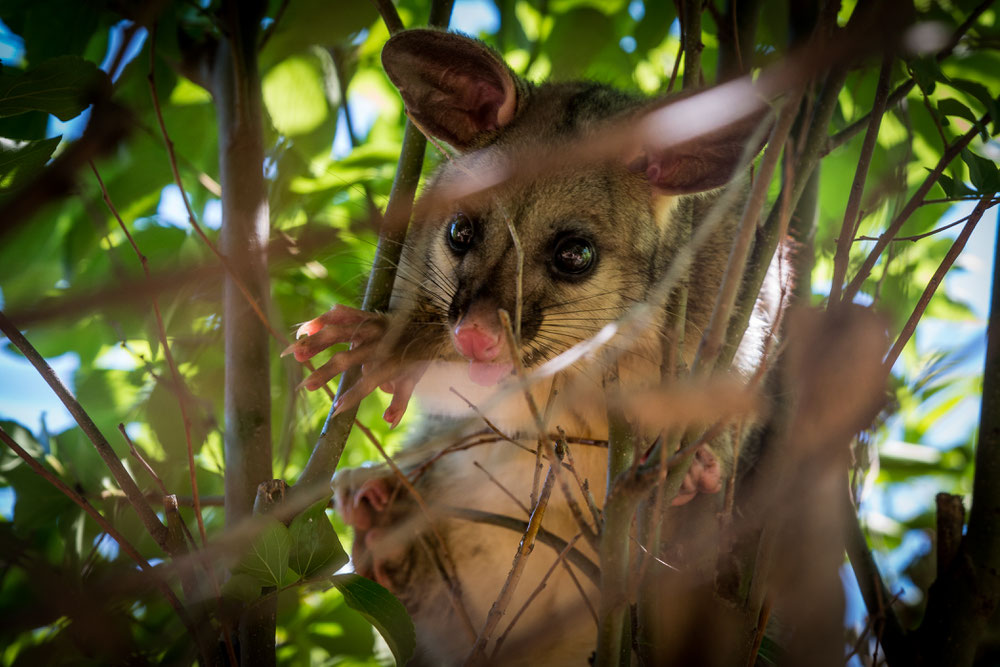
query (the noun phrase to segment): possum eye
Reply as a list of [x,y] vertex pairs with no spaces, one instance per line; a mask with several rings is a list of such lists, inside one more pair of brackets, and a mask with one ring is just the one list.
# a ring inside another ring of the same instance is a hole
[[458,212],[449,223],[446,230],[446,239],[452,250],[459,253],[463,253],[469,250],[472,246],[474,242],[476,233],[475,224],[464,214]]
[[593,266],[596,255],[596,251],[593,245],[589,240],[578,237],[567,237],[562,239],[556,244],[551,265],[560,273],[577,276],[586,272]]

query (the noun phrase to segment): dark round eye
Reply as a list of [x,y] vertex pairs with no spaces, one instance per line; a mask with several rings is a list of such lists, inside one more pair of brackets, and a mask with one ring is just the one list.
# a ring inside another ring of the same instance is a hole
[[469,250],[473,245],[475,238],[475,224],[464,214],[458,212],[449,223],[446,230],[446,238],[449,245],[456,252],[463,253]]
[[589,240],[578,237],[567,237],[559,241],[556,245],[553,257],[553,266],[560,272],[567,274],[578,275],[587,271],[593,266],[596,255],[596,251],[593,245]]

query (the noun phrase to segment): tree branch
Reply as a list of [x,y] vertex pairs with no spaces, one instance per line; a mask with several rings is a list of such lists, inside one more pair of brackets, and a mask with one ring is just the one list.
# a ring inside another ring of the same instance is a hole
[[0,312],[0,330],[34,367],[66,407],[83,432],[93,444],[101,458],[139,516],[147,530],[159,546],[167,552],[168,540],[167,529],[161,522],[109,443],[83,408],[45,360],[1,310]]
[[848,267],[851,243],[855,233],[861,201],[882,118],[886,109],[888,90],[890,82],[893,57],[888,51],[883,58],[872,111],[869,116],[869,122],[854,179],[851,188],[834,259],[834,272],[828,306],[839,301],[842,287]]

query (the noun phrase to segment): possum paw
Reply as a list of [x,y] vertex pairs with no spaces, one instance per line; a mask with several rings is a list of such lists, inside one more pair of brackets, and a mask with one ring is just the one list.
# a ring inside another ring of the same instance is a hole
[[426,363],[402,363],[387,350],[392,346],[388,341],[389,319],[386,315],[368,312],[337,304],[328,312],[301,325],[297,331],[297,340],[282,352],[282,356],[293,354],[296,360],[304,362],[332,346],[348,342],[351,348],[335,352],[330,359],[307,377],[300,386],[310,391],[319,389],[336,376],[353,367],[361,367],[362,376],[349,390],[339,397],[335,407],[335,415],[354,406],[378,386],[394,396],[382,417],[393,427],[397,426],[407,407],[415,386],[426,369]]
[[677,506],[685,504],[690,501],[699,493],[711,494],[719,492],[722,487],[722,476],[721,469],[718,459],[705,447],[700,447],[696,452],[690,467],[682,483],[678,495],[672,500],[672,505]]

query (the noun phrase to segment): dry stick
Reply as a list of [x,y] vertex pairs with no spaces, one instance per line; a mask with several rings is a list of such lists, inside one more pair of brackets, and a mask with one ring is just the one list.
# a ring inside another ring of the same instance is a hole
[[582,535],[578,533],[568,542],[566,547],[558,554],[550,567],[546,572],[537,586],[514,616],[503,632],[498,638],[495,644],[491,657],[491,661],[495,661],[503,644],[517,622],[530,605],[545,588],[548,580],[558,566],[564,562],[564,558],[576,542]]
[[6,316],[0,310],[0,329],[27,360],[31,363],[69,411],[81,429],[94,445],[105,464],[139,516],[147,530],[160,547],[167,551],[168,541],[167,531],[151,508],[144,495],[123,465],[111,446],[86,412],[49,365]]
[[[194,510],[203,546],[207,540],[200,504],[199,492],[196,477],[196,471],[191,430],[191,421],[187,408],[187,389],[171,351],[157,297],[152,295],[151,300],[157,327],[158,336],[169,368],[172,376],[182,420],[185,439],[189,475],[194,503]],[[140,250],[112,201],[109,193],[94,163],[90,161],[90,166],[98,182],[104,202],[118,223],[138,258],[142,267],[147,285],[152,278],[147,257]],[[130,448],[135,449],[129,441]],[[120,432],[125,433],[123,427]]]
[[[646,532],[648,542],[652,551],[659,552],[662,516],[668,469],[668,455],[679,443],[679,432],[669,438],[667,433],[661,432],[660,436],[667,444],[661,444],[655,495]],[[661,369],[661,376],[664,380],[678,377],[680,370],[680,361],[677,351],[683,349],[684,344],[687,314],[688,287],[685,285],[678,290],[677,307],[674,316],[674,343],[667,351],[667,365]],[[638,594],[638,586],[645,578],[649,566],[651,551],[643,551],[637,575],[633,581],[633,586]]]
[[[916,242],[925,238],[935,235],[966,222],[971,217],[971,214],[944,225],[924,233],[909,236],[897,237],[891,240],[893,243],[906,242]],[[854,242],[865,241],[877,241],[878,237],[863,236],[859,236],[853,239]],[[994,199],[990,206],[1000,203],[1000,199]],[[978,197],[973,200],[968,201],[978,201]]]
[[965,225],[955,240],[926,286],[911,314],[886,358],[884,362],[884,367],[887,372],[892,368],[914,331],[936,290],[955,261],[964,248],[971,234],[984,213],[993,205],[991,201],[995,193],[989,193],[981,199],[973,211]]
[[131,454],[140,464],[150,476],[161,491],[163,496],[170,495],[162,480],[137,448],[126,432],[125,427],[123,423],[118,423],[118,429],[128,445]]
[[525,505],[505,486],[484,467],[477,461],[473,461],[473,465],[480,470],[507,496],[526,514],[530,516],[531,512],[529,508]]
[[517,378],[530,411],[538,430],[538,440],[539,446],[536,453],[535,482],[532,489],[532,499],[540,498],[537,492],[538,463],[543,449],[563,493],[566,499],[568,508],[581,531],[591,544],[597,545],[597,533],[587,522],[563,475],[561,461],[546,430],[544,421],[525,380],[525,374],[520,355],[516,352],[519,348],[509,315],[505,310],[499,309],[498,315],[505,334],[508,347],[511,351],[511,357]]
[[849,264],[851,240],[857,227],[860,205],[870,164],[876,143],[882,118],[886,109],[893,59],[892,53],[887,52],[883,59],[876,91],[874,103],[851,189],[834,258],[834,271],[828,303],[829,308],[840,300],[840,295]]
[[564,559],[562,565],[580,594],[595,623],[595,626],[599,626],[599,619],[597,611],[594,606],[575,573],[574,573],[570,564]]
[[[115,540],[121,548],[140,568],[143,572],[151,576],[153,583],[165,596],[193,637],[198,637],[194,624],[173,592],[160,578],[149,563],[126,538],[119,533],[86,499],[48,471],[40,464],[0,427],[0,439],[35,472],[80,507],[97,522],[101,529]],[[0,313],[0,324],[3,321]]]
[[470,617],[461,597],[460,583],[457,578],[457,569],[450,555],[447,544],[435,526],[433,514],[426,502],[415,487],[387,453],[371,430],[362,423],[356,420],[355,424],[375,447],[392,471],[395,476],[417,504],[428,523],[428,527],[437,541],[441,556],[447,567],[441,572],[449,578],[446,582],[451,602],[461,621],[463,626],[470,638],[475,638],[476,633]]
[[773,175],[795,119],[803,93],[801,89],[789,97],[784,104],[772,131],[748,200],[744,208],[735,241],[731,249],[723,279],[718,292],[710,320],[699,342],[692,368],[692,376],[699,376],[711,371],[722,349],[737,296],[744,279],[746,266],[750,250]]
[[569,463],[568,467],[575,480],[590,511],[594,521],[594,525],[600,527],[602,523],[602,519],[601,514],[591,493],[587,481],[581,479],[569,445],[569,440],[561,427],[557,427],[560,440],[563,446],[563,450]]
[[[955,141],[944,153],[934,169],[926,178],[901,211],[878,239],[853,279],[844,290],[842,301],[851,302],[857,294],[884,250],[916,209],[947,167],[978,134],[978,127],[974,125],[970,130]],[[989,115],[983,115],[976,125],[980,125],[986,121]]]
[[[994,4],[995,0],[985,0],[976,7],[956,30],[947,46],[935,56],[937,61],[940,62],[951,55],[963,36],[975,23],[985,10]],[[829,137],[822,153],[823,158],[832,151],[848,141],[865,128],[869,121],[870,114],[866,114],[855,121],[839,132]],[[887,108],[893,108],[903,100],[916,84],[915,80],[911,78],[894,89],[887,99]]]
[[480,409],[473,403],[459,392],[453,387],[449,387],[449,391],[453,393],[468,405],[483,421],[489,429],[503,440],[511,443],[520,445],[521,444],[505,434],[482,413]]
[[504,614],[523,572],[525,566],[534,546],[555,480],[554,470],[557,462],[550,465],[537,502],[533,510],[513,561],[511,569],[498,596],[492,605],[474,646],[464,661],[465,665],[479,664],[486,661],[485,650],[493,632]]

